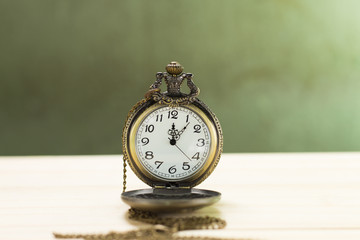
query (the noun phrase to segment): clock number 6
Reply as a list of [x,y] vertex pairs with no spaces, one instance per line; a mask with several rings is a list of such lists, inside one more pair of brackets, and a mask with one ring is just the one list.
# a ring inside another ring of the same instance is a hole
[[177,170],[175,167],[176,165],[172,166],[171,166],[168,171],[170,174],[174,174]]

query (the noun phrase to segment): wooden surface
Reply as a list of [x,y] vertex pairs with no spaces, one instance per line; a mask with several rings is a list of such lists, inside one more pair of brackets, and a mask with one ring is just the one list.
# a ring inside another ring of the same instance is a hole
[[[211,176],[197,188],[216,190],[222,192],[222,200],[214,206],[197,211],[197,215],[208,215],[222,217],[228,224],[225,230],[188,231],[180,234],[185,235],[195,235],[250,238],[255,239],[330,239],[360,239],[360,153],[310,153],[308,154],[224,154],[217,168]],[[122,184],[122,156],[34,156],[32,157],[0,157],[0,240],[20,239],[31,240],[53,239],[52,232],[73,233],[100,233],[112,230],[122,231],[136,228],[142,225],[129,222],[126,218],[127,207],[120,199]],[[145,184],[138,180],[129,169],[128,190],[147,188]]]

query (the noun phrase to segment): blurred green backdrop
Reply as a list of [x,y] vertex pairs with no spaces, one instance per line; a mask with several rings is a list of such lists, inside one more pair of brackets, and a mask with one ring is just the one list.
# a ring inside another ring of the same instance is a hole
[[324,0],[291,1],[271,0],[196,1],[192,0],[175,1],[161,0],[97,1],[93,0],[81,1],[64,0],[58,1],[12,1],[0,0],[0,155],[49,154],[108,154],[121,153],[121,132],[127,112],[143,95],[155,79],[155,72],[164,70],[165,65],[172,60],[177,60],[185,67],[185,71],[193,73],[195,82],[201,89],[200,98],[208,104],[220,119],[224,132],[224,152],[320,151],[360,151],[360,2],[355,0],[338,1]]

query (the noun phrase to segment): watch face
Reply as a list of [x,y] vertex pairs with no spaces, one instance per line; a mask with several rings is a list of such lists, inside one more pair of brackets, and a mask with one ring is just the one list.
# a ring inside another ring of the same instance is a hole
[[135,143],[136,155],[143,167],[153,176],[159,179],[170,181],[174,181],[183,180],[189,178],[201,170],[208,158],[212,145],[209,127],[201,116],[191,109],[184,106],[176,107],[161,106],[147,113],[136,130]]

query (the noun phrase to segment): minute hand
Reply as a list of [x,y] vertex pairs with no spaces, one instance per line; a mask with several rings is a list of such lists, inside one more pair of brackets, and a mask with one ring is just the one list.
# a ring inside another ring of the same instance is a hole
[[177,150],[181,150],[179,151],[184,154],[186,157],[187,158],[191,161],[192,161],[184,151],[180,148],[179,147],[179,146],[175,144],[175,146],[179,149]]

